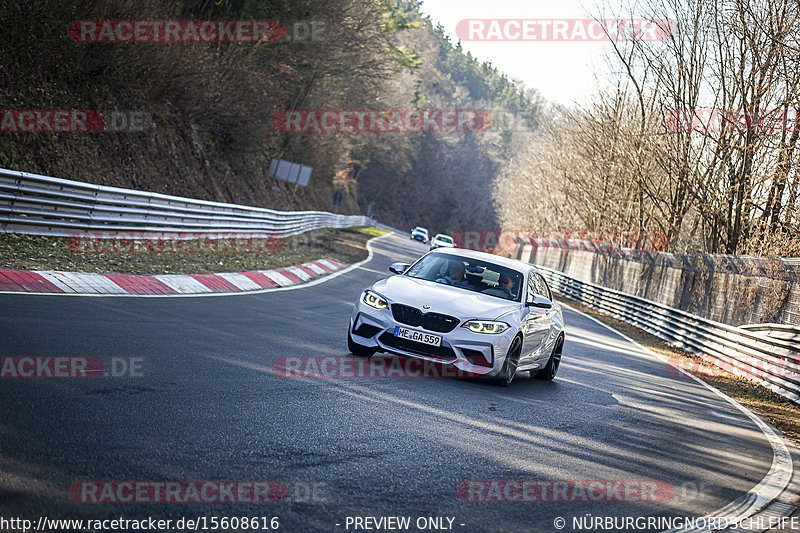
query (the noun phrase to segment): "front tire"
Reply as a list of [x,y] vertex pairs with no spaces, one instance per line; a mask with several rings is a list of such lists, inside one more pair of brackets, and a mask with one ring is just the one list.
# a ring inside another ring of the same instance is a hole
[[369,357],[375,354],[376,350],[359,344],[354,341],[351,336],[350,332],[348,330],[347,340],[348,348],[351,354],[361,357]]
[[517,366],[521,352],[522,343],[520,337],[515,337],[510,347],[502,368],[495,381],[500,385],[506,387],[510,386],[516,374]]
[[563,337],[559,337],[547,363],[542,369],[531,373],[531,377],[539,380],[552,381],[555,377],[559,367],[562,355],[563,345],[564,340]]

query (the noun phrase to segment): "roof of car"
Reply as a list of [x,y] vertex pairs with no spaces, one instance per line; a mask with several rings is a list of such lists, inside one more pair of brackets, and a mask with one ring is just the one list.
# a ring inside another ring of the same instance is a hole
[[444,237],[451,238],[451,239],[453,238],[446,234],[443,234],[439,233],[434,238]]
[[537,270],[533,265],[514,259],[507,258],[493,254],[472,250],[456,248],[439,248],[429,253],[435,253],[461,256],[491,262],[501,266],[517,270]]

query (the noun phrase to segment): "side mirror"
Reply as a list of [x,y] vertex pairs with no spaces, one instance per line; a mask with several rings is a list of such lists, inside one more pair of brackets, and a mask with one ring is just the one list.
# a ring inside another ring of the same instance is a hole
[[552,308],[552,302],[546,298],[538,295],[534,295],[532,300],[528,300],[526,303],[526,306],[540,308],[544,309],[548,309]]
[[395,274],[402,274],[407,270],[410,265],[408,264],[397,262],[389,266],[389,271]]

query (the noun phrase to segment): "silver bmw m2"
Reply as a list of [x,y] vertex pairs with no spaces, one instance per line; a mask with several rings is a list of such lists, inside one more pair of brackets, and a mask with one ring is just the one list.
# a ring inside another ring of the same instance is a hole
[[418,358],[452,366],[463,372],[495,379],[508,386],[519,372],[528,371],[533,378],[553,380],[560,365],[565,335],[562,308],[553,299],[549,287],[538,269],[528,264],[490,254],[460,249],[437,249],[426,254],[412,264],[395,263],[388,269],[395,275],[377,282],[363,291],[355,305],[348,329],[348,349],[356,356],[371,356],[378,351]]

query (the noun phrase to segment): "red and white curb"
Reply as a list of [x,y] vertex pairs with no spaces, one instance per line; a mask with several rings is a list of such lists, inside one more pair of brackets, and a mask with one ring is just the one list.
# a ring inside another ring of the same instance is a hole
[[178,295],[225,294],[272,289],[297,285],[344,268],[342,264],[331,259],[321,259],[299,265],[269,270],[234,273],[138,275],[124,274],[107,274],[49,271],[0,270],[0,292],[20,292],[46,294],[117,295]]

